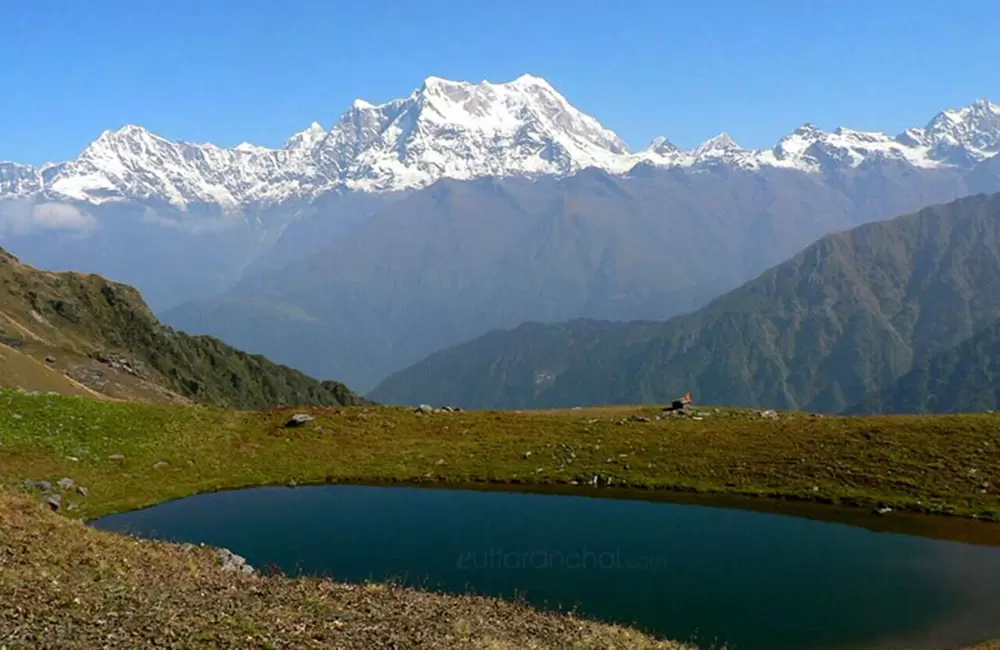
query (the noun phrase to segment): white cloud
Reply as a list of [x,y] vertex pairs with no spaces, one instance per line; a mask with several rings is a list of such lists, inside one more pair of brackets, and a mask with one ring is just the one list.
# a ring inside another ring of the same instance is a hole
[[201,216],[197,218],[187,219],[164,217],[151,207],[146,207],[142,218],[144,222],[186,231],[193,234],[212,233],[222,232],[240,224],[235,218]]
[[35,223],[44,228],[50,229],[83,230],[90,230],[97,226],[97,221],[92,216],[71,205],[62,203],[43,203],[32,206],[32,216]]
[[0,235],[5,234],[22,235],[41,230],[58,230],[82,233],[88,232],[98,227],[98,222],[93,216],[70,204],[54,202],[35,203],[29,200],[13,199],[9,200],[0,200]]

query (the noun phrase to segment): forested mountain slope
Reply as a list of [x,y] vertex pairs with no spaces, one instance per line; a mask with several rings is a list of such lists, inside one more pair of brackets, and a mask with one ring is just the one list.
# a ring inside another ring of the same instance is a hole
[[[544,376],[523,406],[547,406],[589,403],[663,401],[691,390],[700,402],[835,412],[858,404],[866,395],[888,388],[916,365],[954,347],[1000,317],[1000,195],[978,195],[887,221],[869,224],[822,238],[792,258],[692,314],[675,318],[652,328],[647,322],[617,327],[596,339],[578,334],[591,324],[571,323],[500,332],[435,355],[391,377],[371,394],[383,401],[448,401],[467,406],[508,406],[503,395],[526,395],[529,378]],[[540,337],[549,337],[545,346],[559,350],[566,363],[552,364],[527,352]]]

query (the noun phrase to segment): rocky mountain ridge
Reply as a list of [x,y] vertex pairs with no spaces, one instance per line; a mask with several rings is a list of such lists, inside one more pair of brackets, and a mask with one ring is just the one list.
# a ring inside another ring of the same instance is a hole
[[627,175],[643,165],[695,169],[720,165],[743,169],[784,168],[810,173],[829,173],[882,162],[902,163],[920,168],[956,167],[966,169],[1000,152],[1000,107],[983,98],[964,108],[943,110],[924,127],[908,129],[897,136],[842,128],[827,132],[807,123],[782,139],[770,150],[749,150],[741,147],[725,132],[690,150],[682,150],[660,136],[644,149],[635,153],[613,132],[573,106],[546,80],[525,74],[508,83],[468,83],[430,77],[407,97],[376,105],[357,99],[329,131],[315,122],[276,150],[245,143],[230,148],[168,140],[134,124],[103,133],[74,160],[35,167],[0,161],[0,198],[39,198],[95,204],[128,200],[175,207],[210,206],[230,212],[316,197],[329,192],[391,192],[425,187],[443,178],[566,176],[592,166],[617,175]]

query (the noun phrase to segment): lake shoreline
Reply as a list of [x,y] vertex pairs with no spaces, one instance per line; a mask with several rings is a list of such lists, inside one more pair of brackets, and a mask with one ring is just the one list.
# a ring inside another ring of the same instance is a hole
[[[583,617],[627,625],[658,638],[692,640],[695,632],[750,650],[798,650],[807,647],[883,648],[875,641],[886,638],[913,650],[941,650],[947,637],[956,645],[1000,636],[992,605],[1000,598],[1000,548],[871,531],[862,528],[806,518],[706,506],[701,500],[682,504],[636,499],[633,493],[614,491],[613,498],[505,490],[340,484],[294,488],[272,487],[210,493],[100,520],[93,527],[163,540],[231,548],[255,566],[275,566],[287,575],[327,577],[348,583],[389,581],[432,591],[508,598],[520,592],[531,606],[547,611],[576,606]],[[835,613],[826,610],[831,599],[840,603]],[[780,635],[771,636],[774,627],[784,626]]]
[[1000,523],[939,512],[911,511],[900,509],[881,515],[858,505],[811,500],[807,497],[776,495],[753,495],[677,489],[666,487],[646,488],[631,486],[590,487],[563,483],[470,482],[439,480],[405,480],[351,479],[289,485],[285,483],[266,483],[205,490],[185,495],[172,497],[133,509],[109,512],[84,520],[89,525],[104,517],[149,509],[164,504],[200,495],[251,490],[262,488],[301,489],[335,486],[393,487],[435,490],[456,490],[551,495],[585,498],[618,499],[729,509],[802,518],[863,528],[875,532],[894,533],[987,546],[1000,547]]

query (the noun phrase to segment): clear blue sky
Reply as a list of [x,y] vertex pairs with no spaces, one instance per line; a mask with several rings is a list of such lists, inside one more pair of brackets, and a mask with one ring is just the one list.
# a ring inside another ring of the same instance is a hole
[[45,0],[0,0],[0,159],[36,163],[73,157],[103,130],[134,122],[170,138],[234,145],[244,140],[274,147],[315,119],[328,128],[357,96],[376,103],[407,95],[429,75],[474,81],[506,81],[526,71],[547,78],[578,107],[592,114],[638,149],[660,134],[689,147],[725,129],[744,146],[765,147],[806,120],[828,129],[840,125],[893,132],[928,121],[940,108],[964,105],[983,95],[1000,102],[1000,81],[995,30],[1000,21],[1000,1],[908,0],[501,0],[385,0],[379,3],[351,0]]

